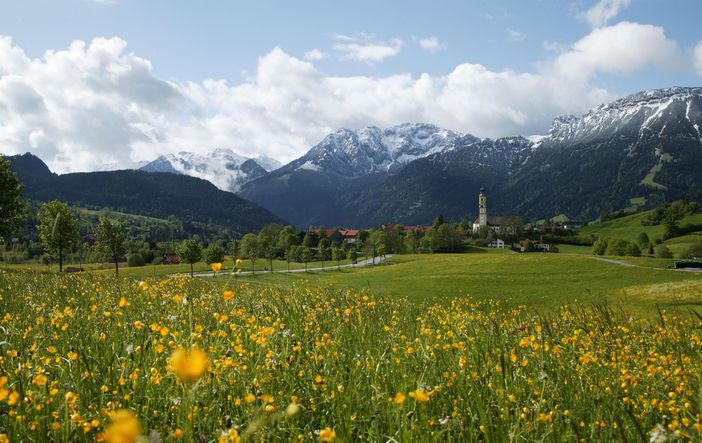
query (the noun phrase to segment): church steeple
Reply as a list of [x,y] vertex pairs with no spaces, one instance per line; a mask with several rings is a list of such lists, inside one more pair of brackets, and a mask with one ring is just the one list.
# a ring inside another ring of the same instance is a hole
[[485,190],[483,187],[481,187],[479,197],[479,216],[478,220],[480,227],[487,226],[487,208]]

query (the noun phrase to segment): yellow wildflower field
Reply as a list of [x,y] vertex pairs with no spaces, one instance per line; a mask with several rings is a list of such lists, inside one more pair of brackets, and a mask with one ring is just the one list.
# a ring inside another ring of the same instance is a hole
[[679,319],[662,313],[656,321],[632,320],[625,314],[602,307],[563,307],[557,315],[543,316],[524,307],[460,298],[436,305],[303,285],[282,289],[255,289],[239,284],[223,287],[199,279],[177,278],[141,282],[113,277],[0,273],[0,441],[424,441],[638,441],[659,438],[701,439],[700,394],[702,371],[702,320],[692,313]]

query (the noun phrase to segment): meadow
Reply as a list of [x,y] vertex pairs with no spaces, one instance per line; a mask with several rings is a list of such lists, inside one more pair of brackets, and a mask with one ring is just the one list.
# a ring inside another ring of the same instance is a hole
[[[690,287],[702,286],[702,274],[641,267],[628,268],[596,260],[590,255],[560,253],[556,254],[519,254],[503,251],[492,250],[488,252],[464,254],[428,254],[395,256],[378,266],[295,274],[278,273],[252,276],[235,276],[236,280],[259,289],[273,288],[284,289],[303,283],[310,285],[364,291],[383,296],[406,298],[414,302],[445,302],[455,297],[469,297],[482,301],[498,300],[511,305],[525,305],[537,312],[555,312],[564,304],[606,304],[640,316],[656,315],[657,308],[684,310],[702,305],[702,288],[690,290],[685,299],[652,297],[647,288],[655,286],[654,294],[663,285],[684,281],[692,282]],[[664,268],[672,261],[644,258],[627,260],[639,266]],[[636,291],[622,292],[628,287],[636,287]],[[218,279],[220,284],[225,284],[226,279]]]
[[138,434],[163,441],[370,441],[643,440],[655,435],[697,440],[702,436],[699,399],[702,366],[699,316],[664,314],[654,320],[639,320],[602,306],[561,307],[554,315],[541,315],[521,305],[459,296],[447,302],[411,301],[403,297],[371,295],[364,291],[324,288],[295,283],[287,289],[260,289],[232,278],[224,288],[219,281],[178,277],[143,282],[100,275],[59,275],[4,271],[0,280],[0,410],[0,428],[5,440],[129,441]]

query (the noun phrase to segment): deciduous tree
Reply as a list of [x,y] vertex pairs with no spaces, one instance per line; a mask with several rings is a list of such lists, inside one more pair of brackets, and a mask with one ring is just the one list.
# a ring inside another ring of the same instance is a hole
[[0,154],[0,238],[8,237],[14,234],[18,231],[25,219],[26,215],[26,205],[24,201],[21,197],[21,193],[23,186],[18,177],[12,171],[10,167],[10,162],[6,160]]
[[126,237],[124,227],[120,222],[113,222],[109,219],[105,217],[100,217],[99,225],[95,228],[96,241],[96,245],[98,249],[114,261],[115,267],[115,273],[119,274],[119,259],[123,257],[127,251],[126,244]]
[[177,249],[177,253],[181,262],[184,262],[190,264],[190,272],[192,278],[194,276],[193,265],[201,260],[202,254],[202,249],[200,245],[196,240],[192,239],[188,239],[179,244]]
[[38,230],[42,242],[47,250],[58,253],[59,261],[59,271],[62,272],[63,266],[63,256],[65,251],[69,251],[75,246],[79,239],[79,234],[75,215],[71,209],[66,203],[58,201],[51,201],[43,204],[38,214],[39,222]]

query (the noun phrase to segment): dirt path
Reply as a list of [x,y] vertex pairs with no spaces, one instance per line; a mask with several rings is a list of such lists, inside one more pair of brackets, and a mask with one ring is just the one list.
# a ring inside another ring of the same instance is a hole
[[622,260],[593,256],[593,258],[599,261],[610,263],[625,267],[661,270],[674,271],[681,272],[702,273],[702,269],[692,268],[684,268],[680,269],[670,268],[661,268],[649,267],[633,264]]

